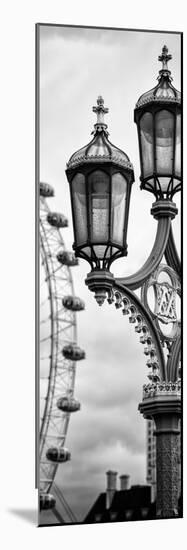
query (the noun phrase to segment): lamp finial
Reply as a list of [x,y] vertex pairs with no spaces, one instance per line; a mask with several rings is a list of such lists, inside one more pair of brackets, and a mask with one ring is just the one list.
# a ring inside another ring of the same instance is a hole
[[97,115],[97,121],[95,125],[94,126],[96,130],[106,130],[107,126],[104,121],[104,114],[108,113],[109,109],[104,106],[104,100],[102,96],[100,94],[97,99],[97,106],[93,106],[92,109]]
[[162,54],[158,56],[158,60],[162,62],[162,70],[168,70],[168,64],[167,66],[168,61],[172,59],[172,55],[170,54],[168,54],[168,48],[165,44],[162,49]]

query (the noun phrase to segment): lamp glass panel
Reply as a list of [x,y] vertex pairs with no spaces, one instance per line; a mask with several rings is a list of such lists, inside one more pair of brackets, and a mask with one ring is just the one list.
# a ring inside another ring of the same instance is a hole
[[152,113],[148,112],[147,112],[141,117],[140,122],[140,130],[141,150],[142,154],[143,172],[143,177],[147,177],[153,173],[154,165],[153,141],[153,118]]
[[89,175],[89,193],[90,207],[91,229],[92,240],[94,243],[97,242],[103,243],[108,241],[109,235],[109,176],[104,172],[100,170],[96,170]]
[[176,189],[178,187],[177,191],[180,190],[181,190],[181,180],[179,180],[175,178],[173,180],[173,189]]
[[75,239],[77,245],[83,244],[87,239],[87,217],[86,196],[85,181],[85,177],[82,173],[77,173],[74,177],[72,181],[72,192],[73,208],[75,224],[75,234],[76,232]]
[[88,247],[84,247],[82,250],[83,253],[87,255],[85,256],[89,256],[90,258],[91,254],[91,248],[87,246]]
[[[162,176],[158,177],[159,183],[159,184],[157,182],[156,184],[156,188],[158,191],[159,192],[161,186],[162,193],[167,193],[168,190],[169,192],[169,185],[171,181],[171,177],[165,177],[163,176],[161,177]],[[160,186],[159,185],[160,184]]]
[[112,247],[112,255],[114,255],[117,251],[118,253],[119,249],[115,247]]
[[154,188],[154,178],[150,178],[145,184],[145,189],[149,190],[153,190]]
[[182,115],[178,114],[176,120],[176,132],[175,151],[175,174],[180,177],[181,177],[181,116]]
[[126,203],[127,187],[127,182],[124,176],[119,173],[115,173],[112,177],[112,200],[111,223],[111,240],[118,244],[123,245],[124,230],[125,216]]
[[103,259],[104,257],[106,258],[110,257],[110,248],[108,248],[108,250],[106,245],[95,245],[93,248],[96,255],[98,259]]
[[173,164],[174,142],[174,115],[167,110],[164,109],[156,113],[155,117],[156,135],[156,170],[157,174],[172,174]]

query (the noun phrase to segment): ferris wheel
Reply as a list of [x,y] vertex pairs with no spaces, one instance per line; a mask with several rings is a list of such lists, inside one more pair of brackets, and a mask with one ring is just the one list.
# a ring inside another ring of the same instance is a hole
[[[71,459],[71,454],[65,446],[65,442],[71,413],[75,412],[80,410],[80,403],[75,399],[74,394],[76,370],[76,362],[85,358],[85,352],[77,344],[77,333],[76,312],[85,309],[84,302],[74,294],[73,278],[71,272],[71,267],[78,265],[78,261],[72,252],[67,252],[61,230],[68,226],[68,221],[64,215],[50,210],[47,199],[54,196],[54,190],[52,186],[46,183],[40,183],[40,460],[39,484],[40,488],[40,510],[55,509],[56,499],[50,492],[55,486],[55,477],[59,464],[66,462]],[[57,487],[55,488],[60,499],[60,494]]]

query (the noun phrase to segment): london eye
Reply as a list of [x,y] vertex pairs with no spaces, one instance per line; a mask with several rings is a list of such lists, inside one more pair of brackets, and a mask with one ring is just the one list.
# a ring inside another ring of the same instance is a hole
[[71,460],[71,453],[65,446],[67,432],[71,414],[80,410],[80,402],[74,397],[76,370],[76,362],[84,359],[85,353],[77,344],[77,329],[76,312],[84,310],[85,306],[83,301],[75,295],[71,268],[79,264],[73,253],[66,250],[64,239],[61,231],[68,226],[68,221],[64,214],[51,211],[48,203],[50,198],[54,196],[54,190],[52,186],[46,183],[40,183],[40,370],[39,374],[40,382],[40,432],[39,471],[40,511],[53,510],[58,520],[63,522],[63,517],[57,512],[56,499],[67,514],[70,522],[75,521],[75,517],[64,497],[55,482],[55,477],[59,465]]

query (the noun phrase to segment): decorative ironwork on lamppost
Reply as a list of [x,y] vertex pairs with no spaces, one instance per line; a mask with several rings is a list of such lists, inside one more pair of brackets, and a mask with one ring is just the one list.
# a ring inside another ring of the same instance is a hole
[[[133,168],[126,154],[109,142],[107,128],[104,119],[104,114],[109,111],[104,107],[104,100],[99,96],[97,106],[93,108],[97,115],[97,121],[94,127],[94,136],[92,141],[73,155],[67,165],[67,176],[70,186],[75,241],[73,247],[76,255],[87,260],[91,266],[85,282],[89,289],[93,292],[99,305],[106,299],[128,317],[143,345],[149,371],[149,383],[143,386],[143,399],[138,408],[145,418],[151,418],[155,421],[157,444],[157,517],[172,517],[177,515],[178,501],[178,450],[179,421],[181,410],[180,347],[180,263],[175,244],[172,228],[172,221],[178,212],[172,196],[181,189],[181,165],[180,94],[171,83],[172,79],[167,64],[171,57],[165,45],[158,59],[162,62],[162,68],[159,72],[158,85],[140,97],[135,107],[135,119],[138,129],[141,171],[141,188],[153,193],[156,199],[152,206],[151,213],[157,222],[157,230],[154,245],[144,265],[135,273],[127,277],[115,278],[110,271],[110,266],[115,259],[127,255],[127,231],[131,186],[134,179]],[[149,292],[152,287],[155,305],[149,304]],[[141,299],[133,292],[141,287]],[[167,264],[161,264],[164,255]]]

